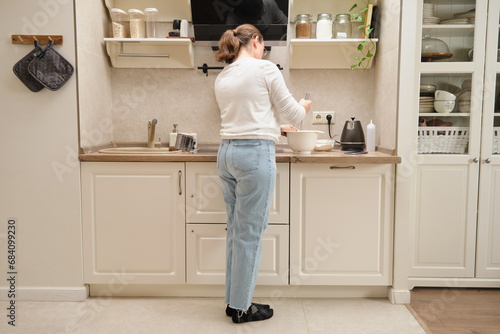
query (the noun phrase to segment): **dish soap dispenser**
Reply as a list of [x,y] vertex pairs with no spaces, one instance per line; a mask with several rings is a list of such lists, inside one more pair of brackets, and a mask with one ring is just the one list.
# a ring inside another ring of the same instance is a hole
[[178,133],[178,129],[177,128],[178,124],[173,124],[173,129],[169,137],[169,151],[174,151],[176,150],[175,146]]
[[375,150],[375,143],[376,135],[375,130],[376,132],[376,127],[372,122],[372,120],[370,120],[370,124],[368,125],[367,126],[367,131],[366,150],[368,152],[374,152]]

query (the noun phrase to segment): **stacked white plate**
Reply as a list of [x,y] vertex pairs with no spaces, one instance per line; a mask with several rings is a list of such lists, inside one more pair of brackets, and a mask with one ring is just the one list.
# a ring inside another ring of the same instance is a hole
[[423,6],[423,24],[439,24],[440,20],[440,18],[435,16],[434,12],[434,8],[435,8],[433,4],[424,3]]
[[456,19],[456,18],[454,19],[449,19],[443,20],[439,23],[442,24],[454,24],[458,25],[463,24],[469,24],[469,19],[467,18],[460,18]]
[[434,97],[422,97],[424,96],[420,97],[419,110],[420,113],[428,113],[433,112],[435,111],[434,106]]
[[460,18],[465,18],[469,19],[471,18],[475,18],[475,9],[472,9],[472,10],[465,12],[457,13],[452,16],[457,19]]

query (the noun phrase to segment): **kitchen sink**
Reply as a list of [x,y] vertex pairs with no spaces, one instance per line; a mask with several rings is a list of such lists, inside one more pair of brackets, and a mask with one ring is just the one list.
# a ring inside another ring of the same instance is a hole
[[153,148],[143,147],[115,147],[109,148],[99,150],[99,153],[114,154],[173,154],[180,153],[180,151],[170,151],[168,147]]

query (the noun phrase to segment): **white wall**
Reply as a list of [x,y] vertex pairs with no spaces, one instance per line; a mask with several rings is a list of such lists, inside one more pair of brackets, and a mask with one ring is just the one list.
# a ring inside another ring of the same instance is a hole
[[[79,176],[79,164],[77,156],[78,138],[76,72],[67,84],[55,93],[46,89],[36,93],[31,92],[17,79],[12,70],[13,65],[34,47],[10,44],[10,34],[63,34],[64,45],[53,47],[76,67],[75,54],[74,19],[73,0],[44,0],[40,1],[10,1],[0,13],[0,30],[3,36],[0,42],[0,58],[2,62],[0,69],[0,150],[1,154],[0,167],[0,268],[5,276],[7,265],[7,220],[14,217],[17,223],[16,243],[17,247],[17,299],[35,300],[68,299],[77,300],[85,297],[82,282],[82,263]],[[2,279],[0,285],[0,299],[8,298],[5,292],[6,280]]]

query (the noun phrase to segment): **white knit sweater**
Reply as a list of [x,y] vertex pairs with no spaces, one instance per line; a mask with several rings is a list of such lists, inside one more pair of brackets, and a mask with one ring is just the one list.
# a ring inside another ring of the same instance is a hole
[[269,61],[249,57],[238,60],[226,66],[218,76],[215,82],[215,96],[221,112],[222,124],[221,135],[223,139],[268,139],[277,142],[280,135],[278,116],[283,124],[297,124],[305,117],[306,111],[292,96],[285,84],[283,77],[276,65]]

